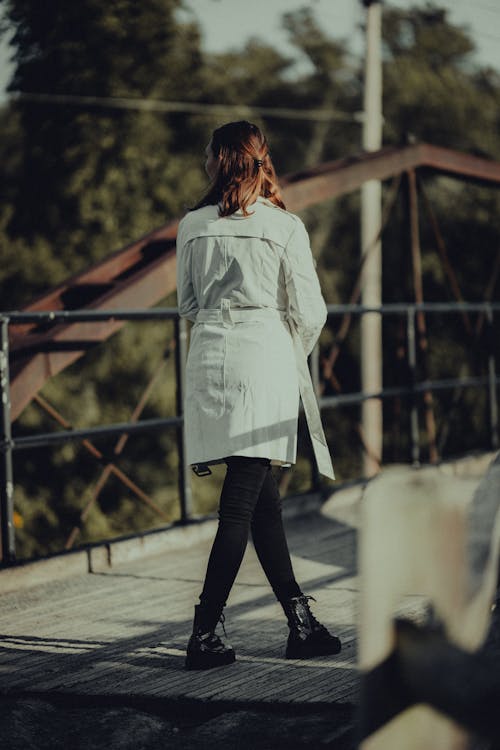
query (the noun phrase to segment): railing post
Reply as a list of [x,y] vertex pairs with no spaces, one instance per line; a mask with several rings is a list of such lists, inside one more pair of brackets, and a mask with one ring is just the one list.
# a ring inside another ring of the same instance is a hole
[[8,331],[9,321],[7,317],[1,316],[0,321],[0,460],[1,464],[0,483],[0,522],[1,560],[3,565],[9,565],[15,561],[15,532],[13,518],[14,513],[13,504],[13,473],[10,407],[9,351]]
[[412,389],[410,419],[411,441],[411,457],[413,465],[419,465],[420,461],[420,448],[419,433],[418,412],[417,395],[415,390],[415,386],[417,381],[416,374],[416,342],[415,319],[415,307],[409,307],[407,311],[407,339],[408,363],[410,375],[410,385]]
[[[415,170],[411,169],[407,171],[410,238],[415,303],[420,304],[424,303],[423,290],[422,258],[419,225],[417,184]],[[424,416],[424,422],[427,433],[429,449],[429,457],[430,463],[435,464],[438,460],[438,455],[436,441],[436,428],[433,401],[433,394],[431,390],[426,390],[423,394]],[[416,328],[418,335],[418,342],[424,379],[428,379],[428,344],[426,319],[424,309],[416,311]]]
[[496,450],[499,446],[498,411],[498,405],[496,387],[496,372],[494,348],[493,313],[492,307],[488,306],[486,313],[488,328],[488,347],[489,351],[488,358],[489,403],[490,418],[491,438],[492,449]]
[[[186,463],[185,425],[184,420],[177,430],[178,462],[179,480],[178,478],[181,516],[182,523],[188,521],[192,513],[192,495],[190,467]],[[185,369],[187,354],[187,321],[183,318],[178,317],[174,319],[176,345],[175,350],[176,380],[176,411],[178,416],[184,417],[183,403],[184,399]]]
[[[311,377],[315,394],[317,399],[321,415],[320,398],[320,376],[319,359],[320,351],[319,342],[317,341],[309,357]],[[322,483],[315,458],[314,457],[314,451],[312,451],[313,455],[311,465],[311,482],[313,491],[320,491]]]

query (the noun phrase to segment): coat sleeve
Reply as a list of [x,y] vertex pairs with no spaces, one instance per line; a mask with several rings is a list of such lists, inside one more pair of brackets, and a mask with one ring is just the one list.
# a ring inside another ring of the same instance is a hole
[[311,251],[308,234],[301,220],[297,219],[295,227],[285,248],[282,259],[285,283],[288,299],[288,314],[295,324],[305,352],[308,357],[313,348],[327,319],[327,309],[321,290],[315,267],[315,261]]
[[188,243],[184,242],[184,235],[181,222],[178,230],[176,246],[176,275],[177,297],[178,308],[180,317],[184,317],[194,322],[198,311],[199,307],[194,291],[191,274],[191,264],[192,242]]

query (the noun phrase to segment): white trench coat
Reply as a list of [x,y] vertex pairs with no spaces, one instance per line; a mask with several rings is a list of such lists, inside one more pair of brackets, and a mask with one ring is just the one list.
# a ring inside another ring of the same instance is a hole
[[184,411],[187,463],[191,465],[211,463],[230,455],[266,457],[275,465],[289,465],[296,462],[299,394],[302,400],[319,472],[333,479],[334,473],[306,360],[326,323],[327,313],[305,227],[299,217],[280,209],[264,198],[259,198],[248,210],[253,213],[246,218],[240,210],[228,217],[219,217],[217,206],[208,206],[188,213],[180,222],[177,238],[177,291],[179,314],[193,322],[186,368]]

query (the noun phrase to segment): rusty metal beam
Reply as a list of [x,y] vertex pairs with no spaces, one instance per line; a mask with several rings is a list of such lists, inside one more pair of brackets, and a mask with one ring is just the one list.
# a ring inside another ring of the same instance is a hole
[[363,183],[370,179],[385,180],[414,166],[419,156],[417,151],[418,145],[404,148],[389,148],[374,152],[368,152],[360,155],[326,163],[313,169],[297,173],[282,180],[284,197],[287,207],[292,211],[297,211],[320,202],[348,193],[360,188]]
[[428,167],[436,171],[461,179],[477,181],[489,186],[500,185],[500,163],[481,157],[424,143],[418,146],[421,156],[421,160],[417,167]]
[[461,179],[475,180],[491,186],[500,185],[500,163],[448,149],[427,144],[418,144],[404,147],[388,147],[376,152],[368,152],[360,155],[326,163],[318,167],[292,175],[282,180],[284,198],[289,210],[296,211],[326,200],[359,189],[364,182],[371,179],[384,180],[411,169],[428,168]]
[[[14,350],[11,367],[11,386],[12,420],[16,419],[47,380],[81,357],[90,347],[104,340],[116,332],[124,325],[124,321],[106,321],[108,322],[60,324],[41,335],[29,334],[24,337],[17,336],[13,339],[12,346]],[[113,288],[86,309],[121,309],[133,307],[151,307],[176,288],[176,280],[175,249],[171,248],[164,257],[159,258],[128,279],[116,284]]]
[[[96,307],[98,309],[104,307],[97,303],[100,288],[126,280],[144,267],[156,257],[160,257],[175,246],[175,240],[179,221],[175,220],[151,232],[132,243],[116,251],[98,263],[79,273],[70,277],[61,284],[37,298],[27,306],[23,308],[23,312],[31,312],[53,310],[75,309],[75,304],[71,304],[73,298],[77,302],[80,291],[82,297],[92,296],[92,287],[96,289],[95,305],[88,303],[82,305],[79,309]],[[35,324],[11,326],[11,344],[17,336],[35,328]]]
[[[35,311],[73,309],[105,309],[152,306],[175,290],[175,243],[178,221],[172,221],[113,254],[85,271],[70,278],[29,305],[23,311]],[[289,209],[295,211],[355,190],[369,179],[384,180],[411,169],[426,168],[464,179],[472,179],[490,185],[500,185],[500,163],[424,143],[403,147],[391,147],[323,164],[315,168],[290,175],[282,179],[284,198]],[[104,323],[84,323],[62,324],[39,328],[34,324],[12,326],[10,333],[12,358],[11,369],[12,419],[16,419],[22,411],[47,380],[83,355],[89,347],[109,337],[125,324],[120,321],[111,321]]]

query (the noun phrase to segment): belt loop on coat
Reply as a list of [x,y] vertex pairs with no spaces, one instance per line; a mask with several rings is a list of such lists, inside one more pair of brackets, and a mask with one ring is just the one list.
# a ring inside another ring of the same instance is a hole
[[224,327],[232,327],[234,324],[230,311],[231,307],[230,299],[226,298],[221,298],[221,302],[220,304],[221,310],[222,320]]

